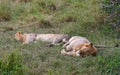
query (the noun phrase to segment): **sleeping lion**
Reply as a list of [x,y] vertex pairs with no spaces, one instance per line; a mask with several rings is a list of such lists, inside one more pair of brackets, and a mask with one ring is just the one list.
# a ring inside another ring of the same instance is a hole
[[29,44],[31,42],[39,40],[46,42],[49,42],[50,44],[50,46],[57,45],[62,42],[65,43],[69,40],[69,35],[65,34],[39,34],[33,33],[25,34],[27,33],[22,34],[21,32],[17,32],[15,35],[15,39],[18,40],[22,41],[24,45],[25,44]]
[[84,37],[78,36],[74,36],[70,38],[68,42],[63,45],[63,49],[61,50],[61,54],[65,55],[78,56],[92,55],[96,55],[97,51],[93,44],[87,39]]

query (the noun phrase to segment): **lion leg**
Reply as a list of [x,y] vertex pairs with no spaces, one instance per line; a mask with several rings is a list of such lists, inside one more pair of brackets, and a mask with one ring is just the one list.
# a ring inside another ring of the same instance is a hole
[[66,48],[67,45],[69,45],[69,42],[65,43],[62,47],[62,48]]
[[67,53],[64,48],[63,50],[62,48],[61,53],[63,55],[67,55]]
[[66,52],[65,49],[62,49],[61,52],[62,55],[67,55],[72,56],[76,56],[76,52],[72,51]]
[[28,41],[24,41],[23,44],[29,44],[29,42]]
[[76,54],[74,55],[79,57],[80,55],[80,51],[76,51],[75,53]]
[[60,40],[56,38],[55,38],[51,44],[50,42],[50,47],[54,46],[55,45],[60,45],[61,40]]
[[72,56],[76,56],[79,57],[80,55],[80,51],[75,51],[77,52],[73,51],[70,51],[65,54]]
[[71,45],[67,45],[69,46],[66,46],[65,50],[66,48],[66,51],[72,51],[73,50]]

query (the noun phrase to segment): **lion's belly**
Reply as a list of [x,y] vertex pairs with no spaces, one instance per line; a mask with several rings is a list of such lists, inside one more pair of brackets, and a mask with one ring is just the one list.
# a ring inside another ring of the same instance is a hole
[[50,42],[54,41],[53,40],[53,38],[43,37],[45,38],[41,38],[41,41]]

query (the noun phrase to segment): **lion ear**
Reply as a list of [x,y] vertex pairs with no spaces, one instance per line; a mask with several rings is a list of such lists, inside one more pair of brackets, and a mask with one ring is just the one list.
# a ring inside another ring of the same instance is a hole
[[21,31],[17,31],[17,34],[21,34],[22,32]]
[[93,45],[93,43],[88,44],[92,47]]
[[91,45],[87,43],[88,44],[83,44],[87,47],[89,47]]
[[20,34],[20,31],[17,31],[17,34]]
[[87,47],[92,47],[93,45],[93,43],[88,43],[84,45]]

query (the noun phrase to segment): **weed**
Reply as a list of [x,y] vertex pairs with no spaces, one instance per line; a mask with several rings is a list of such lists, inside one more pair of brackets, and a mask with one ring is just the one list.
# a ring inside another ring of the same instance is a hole
[[22,59],[20,55],[19,55],[14,52],[10,54],[8,54],[7,58],[8,56],[7,60],[3,61],[5,60],[1,60],[0,64],[1,74],[4,75],[16,75],[17,74],[22,75],[23,73],[22,64],[23,66],[22,61]]
[[11,19],[11,14],[9,5],[5,3],[1,4],[3,3],[0,3],[0,21],[7,21]]
[[[118,75],[119,73],[120,67],[119,69],[120,65],[119,67],[120,63],[119,64],[120,60],[118,59],[120,59],[118,55],[112,55],[114,56],[110,56],[108,60],[108,57],[105,57],[99,56],[98,60],[98,64],[101,64],[101,66],[98,66],[98,70],[103,74],[110,75],[114,75],[112,74]],[[115,59],[114,60],[114,58],[115,58]],[[106,61],[106,59],[107,59],[107,60]],[[104,68],[103,69],[103,67],[104,67]]]

